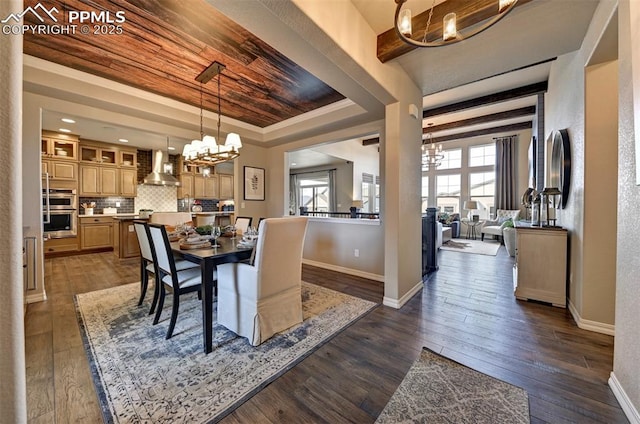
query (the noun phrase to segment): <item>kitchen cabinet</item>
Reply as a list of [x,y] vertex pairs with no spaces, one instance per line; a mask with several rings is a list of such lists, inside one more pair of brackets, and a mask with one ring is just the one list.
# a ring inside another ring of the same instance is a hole
[[218,175],[211,175],[207,177],[199,176],[194,176],[194,185],[193,189],[194,195],[193,197],[197,199],[218,199]]
[[554,307],[566,307],[566,291],[567,283],[566,279],[567,257],[567,231],[561,228],[529,227],[517,227],[517,240],[516,263],[514,267],[514,280],[515,298],[523,300],[534,300],[551,303]]
[[181,184],[178,188],[177,192],[177,196],[179,199],[190,198],[194,198],[194,175],[190,174],[183,174],[185,173],[179,175],[179,179]]
[[116,166],[118,158],[118,150],[114,147],[110,147],[99,145],[81,143],[79,148],[80,154],[80,162],[88,162],[111,166]]
[[52,254],[64,252],[74,252],[78,251],[78,238],[76,235],[75,237],[48,239],[44,241],[43,246],[44,253],[46,257]]
[[52,158],[56,159],[77,161],[78,157],[78,138],[74,135],[70,135],[54,133],[46,131],[43,131],[41,141],[42,145],[41,152],[43,158]]
[[114,239],[113,230],[113,217],[80,217],[80,249],[83,250],[92,249],[113,248]]
[[118,169],[110,167],[105,167],[98,165],[91,166],[82,164],[84,165],[80,165],[80,196],[105,196],[118,195]]
[[116,217],[114,220],[114,253],[121,259],[135,257],[140,257],[140,252],[139,245],[136,232],[135,231],[133,223],[133,218],[122,218]]
[[229,199],[234,199],[234,176],[226,174],[218,174],[219,182],[219,198],[224,200]]
[[42,160],[41,165],[41,170],[43,178],[44,178],[46,172],[51,180],[62,180],[77,181],[78,177],[78,164],[70,161],[46,160]]
[[132,169],[120,168],[119,171],[120,191],[120,195],[124,197],[135,197],[137,193],[137,169]]
[[137,149],[124,149],[120,148],[118,151],[118,166],[125,168],[130,168],[137,169]]

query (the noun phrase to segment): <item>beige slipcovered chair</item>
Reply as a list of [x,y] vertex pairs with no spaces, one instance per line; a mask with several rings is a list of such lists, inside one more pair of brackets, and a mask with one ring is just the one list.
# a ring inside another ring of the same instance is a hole
[[496,212],[496,216],[495,220],[488,220],[483,223],[481,230],[481,240],[484,241],[484,235],[488,234],[496,236],[496,237],[501,240],[503,235],[504,222],[510,219],[512,219],[514,222],[518,220],[520,215],[520,210],[508,210],[498,209]]
[[264,218],[259,227],[259,234],[254,252],[253,263],[226,263],[217,266],[218,290],[217,322],[239,335],[248,339],[251,345],[257,346],[275,334],[302,322],[301,274],[303,249],[307,223],[307,217]]
[[154,212],[151,216],[149,221],[150,223],[161,224],[173,227],[178,224],[187,223],[192,223],[192,214],[189,212]]

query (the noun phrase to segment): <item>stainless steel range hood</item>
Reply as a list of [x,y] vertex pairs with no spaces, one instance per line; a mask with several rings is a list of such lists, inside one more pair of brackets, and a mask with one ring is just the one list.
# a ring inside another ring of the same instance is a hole
[[152,172],[144,178],[143,183],[147,185],[172,186],[180,186],[180,182],[173,175],[163,172],[163,157],[164,153],[160,150],[156,150],[151,154],[153,154],[152,163]]

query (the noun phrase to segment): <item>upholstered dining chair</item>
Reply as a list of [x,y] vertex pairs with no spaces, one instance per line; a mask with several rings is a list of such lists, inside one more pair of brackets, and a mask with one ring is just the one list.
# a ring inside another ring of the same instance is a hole
[[248,339],[251,345],[257,346],[275,334],[302,322],[301,274],[303,249],[308,217],[303,217],[265,218],[260,225],[253,263],[227,263],[218,265],[218,323],[239,335]]
[[[189,293],[199,291],[201,287],[201,271],[199,267],[179,270],[172,252],[165,226],[158,224],[146,224],[154,255],[154,264],[157,270],[157,275],[161,275],[160,282],[156,284],[159,288],[158,303],[153,325],[158,324],[164,304],[164,300],[167,288],[173,295],[173,302],[170,322],[165,339],[171,338],[176,324],[179,308],[180,296]],[[214,280],[216,279],[214,270]]]
[[246,233],[247,229],[251,226],[252,221],[252,217],[247,217],[237,216],[235,222],[235,226],[237,231],[243,234]]
[[[142,305],[148,288],[150,274],[154,276],[155,281],[157,281],[156,274],[156,270],[153,257],[154,253],[152,247],[152,243],[146,229],[147,223],[144,221],[134,221],[133,223],[140,249],[141,255],[140,268],[141,290],[138,306]],[[176,269],[180,271],[191,268],[199,268],[198,264],[184,260],[175,259]],[[154,295],[149,313],[153,315],[159,296],[159,285],[155,283]]]

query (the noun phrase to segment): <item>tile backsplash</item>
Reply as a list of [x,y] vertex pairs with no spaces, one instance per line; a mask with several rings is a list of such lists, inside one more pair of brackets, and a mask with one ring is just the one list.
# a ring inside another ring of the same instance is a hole
[[178,208],[177,200],[177,187],[160,186],[146,185],[142,184],[137,186],[137,196],[135,199],[134,211],[137,212],[141,209],[150,209],[157,212],[159,211],[166,212],[177,212]]
[[[80,197],[78,202],[79,210],[78,209],[79,214],[85,214],[84,210],[81,205],[85,203],[95,202],[96,205],[94,209],[94,213],[101,214],[104,208],[117,208],[118,213],[134,213],[134,199],[132,198],[115,197]],[[116,202],[120,202],[120,207],[116,206]]]

